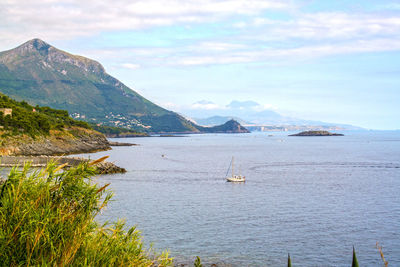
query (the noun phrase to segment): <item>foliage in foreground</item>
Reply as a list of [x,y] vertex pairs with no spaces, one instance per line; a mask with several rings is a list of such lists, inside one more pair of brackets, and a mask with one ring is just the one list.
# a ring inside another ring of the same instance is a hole
[[100,187],[90,182],[90,178],[95,174],[95,169],[86,163],[65,171],[51,162],[45,169],[35,170],[26,165],[21,169],[13,168],[10,172],[7,181],[0,186],[0,266],[16,266],[20,265],[49,266],[172,266],[172,259],[165,253],[156,256],[152,250],[144,249],[141,241],[140,234],[135,228],[124,231],[124,223],[120,221],[112,224],[99,225],[93,218],[106,206],[112,195],[106,190],[107,185]]
[[201,264],[201,260],[199,256],[197,256],[194,263],[194,267],[203,267],[202,262]]
[[353,248],[353,254],[352,263],[352,267],[359,267],[358,261],[356,255],[354,247]]

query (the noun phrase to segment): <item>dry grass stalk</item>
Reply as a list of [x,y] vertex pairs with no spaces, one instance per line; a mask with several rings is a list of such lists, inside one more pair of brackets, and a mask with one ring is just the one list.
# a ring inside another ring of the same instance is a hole
[[376,242],[376,247],[380,253],[381,258],[384,263],[384,266],[387,267],[388,265],[388,261],[386,261],[382,250],[382,246],[381,245],[380,247],[378,242]]
[[92,166],[104,161],[108,158],[109,158],[109,156],[105,156],[103,157],[102,157],[89,163],[89,166]]

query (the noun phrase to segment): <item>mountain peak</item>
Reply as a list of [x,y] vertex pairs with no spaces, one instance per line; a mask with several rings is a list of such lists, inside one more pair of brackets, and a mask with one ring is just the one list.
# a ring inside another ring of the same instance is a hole
[[19,48],[23,50],[33,51],[37,51],[41,53],[42,54],[48,54],[49,50],[52,46],[49,44],[40,39],[36,38],[31,40],[30,40],[18,47]]
[[38,38],[33,38],[35,39],[32,39],[23,44],[24,46],[24,44],[28,44],[33,46],[38,49],[41,49],[43,47],[50,46],[49,44],[42,40]]
[[44,41],[40,39],[36,38],[24,43],[16,48],[6,51],[0,53],[0,62],[10,67],[23,62],[27,66],[26,64],[31,65],[31,68],[36,68],[39,66],[42,70],[44,67],[58,70],[61,74],[67,67],[79,67],[82,72],[87,73],[105,74],[105,71],[102,65],[96,61],[80,56],[74,55],[58,49]]

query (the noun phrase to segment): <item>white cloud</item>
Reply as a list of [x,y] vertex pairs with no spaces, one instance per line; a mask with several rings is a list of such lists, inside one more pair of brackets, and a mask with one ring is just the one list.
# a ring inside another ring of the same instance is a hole
[[321,13],[302,14],[291,20],[273,20],[260,17],[254,18],[251,23],[245,25],[262,28],[262,31],[268,39],[277,39],[286,40],[290,38],[312,39],[316,40],[331,39],[349,39],[362,38],[387,35],[391,36],[400,34],[400,17],[396,16],[386,16],[374,14],[350,14],[342,12],[325,12]]
[[85,51],[84,55],[90,57],[98,59],[100,62],[104,60],[117,60],[124,54],[123,61],[137,62],[135,64],[129,63],[121,63],[118,65],[125,68],[136,69],[139,67],[158,66],[184,66],[182,67],[194,66],[251,63],[280,62],[297,62],[326,56],[373,52],[379,52],[400,51],[400,37],[398,38],[387,38],[365,39],[347,40],[335,42],[305,43],[292,48],[278,47],[271,47],[267,48],[259,47],[249,47],[244,45],[228,44],[221,45],[220,48],[210,49],[206,46],[211,46],[211,42],[206,45],[201,43],[197,46],[193,45],[167,48],[127,48],[123,49],[119,48],[103,50],[97,50]]
[[191,47],[190,49],[193,51],[197,50],[200,51],[211,51],[215,52],[228,51],[234,50],[243,49],[247,48],[247,46],[243,44],[236,43],[222,42],[214,42],[211,41],[207,42],[202,42]]
[[127,63],[123,63],[122,65],[121,63],[121,67],[128,69],[130,69],[134,70],[140,68],[140,65],[138,64]]
[[260,105],[262,104],[259,105],[251,108],[255,111],[258,112],[260,112],[266,110],[277,110],[277,107],[273,106],[275,105],[269,104],[264,104]]
[[209,101],[205,101],[203,100],[192,104],[189,108],[189,109],[202,110],[218,110],[225,109],[225,107],[214,103]]
[[290,59],[291,61],[302,60],[326,56],[345,54],[372,52],[399,51],[400,49],[400,39],[378,38],[380,39],[366,40],[354,40],[331,44],[331,43],[316,45],[304,45],[293,48],[275,48],[257,49],[242,51],[231,51],[227,53],[215,54],[211,56],[198,55],[183,57],[173,61],[171,61],[178,65],[192,66],[201,65],[227,64],[258,62],[266,62],[279,59]]
[[134,30],[157,26],[206,22],[210,22],[236,15],[256,15],[268,9],[280,9],[290,7],[289,0],[280,1],[276,0],[150,0],[116,0],[112,1],[106,0],[63,0],[59,1],[51,0],[40,1],[22,0],[3,0],[0,4],[0,43],[15,41],[20,42],[25,41],[27,36],[40,37],[49,40],[58,40],[74,38],[82,36],[91,36],[106,31]]
[[342,12],[291,13],[291,19],[279,20],[262,17],[263,11],[271,9],[283,9],[287,11],[293,6],[292,1],[264,0],[171,0],[140,0],[136,1],[124,0],[116,0],[112,2],[104,0],[90,0],[86,1],[70,0],[57,1],[53,0],[38,1],[22,0],[3,0],[0,4],[0,50],[7,49],[35,37],[49,41],[87,36],[109,31],[131,30],[179,24],[184,25],[222,20],[239,15],[242,22],[232,22],[233,32],[228,36],[223,35],[216,37],[187,39],[183,42],[179,38],[171,41],[171,47],[136,47],[114,48],[112,43],[107,44],[108,49],[94,49],[81,54],[101,60],[106,59],[114,61],[114,66],[131,69],[148,66],[198,66],[205,65],[262,62],[280,59],[300,60],[317,57],[341,54],[369,52],[396,51],[400,50],[400,17],[392,14],[385,16],[378,13],[354,14]]

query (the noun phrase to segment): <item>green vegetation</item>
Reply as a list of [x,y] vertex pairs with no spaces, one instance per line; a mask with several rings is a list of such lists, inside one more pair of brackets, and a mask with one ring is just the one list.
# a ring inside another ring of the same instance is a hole
[[352,263],[352,267],[359,267],[358,261],[356,255],[356,253],[353,245],[353,254]]
[[99,125],[91,123],[90,122],[90,126],[95,130],[101,133],[102,133],[108,137],[112,137],[137,136],[148,136],[148,134],[141,132],[136,132],[126,128],[115,127],[103,125]]
[[89,162],[67,170],[62,170],[62,166],[51,163],[44,169],[33,171],[27,164],[21,169],[13,168],[10,172],[7,180],[0,185],[0,266],[146,266],[172,266],[172,260],[166,252],[157,255],[151,250],[144,249],[140,238],[140,234],[134,227],[125,232],[124,223],[120,221],[111,224],[107,223],[102,225],[95,221],[95,217],[108,203],[112,195],[106,188],[108,184],[101,187],[90,182],[90,178],[95,174],[95,170]]
[[194,263],[194,267],[203,267],[202,262],[201,264],[201,260],[199,256],[197,256]]
[[58,110],[47,107],[38,107],[40,106],[33,107],[24,101],[18,102],[4,95],[0,94],[0,108],[7,108],[12,109],[12,115],[4,115],[2,111],[0,111],[0,125],[7,134],[15,135],[20,134],[27,134],[33,137],[39,135],[48,135],[51,129],[61,130],[66,127],[75,126],[90,129],[90,126],[85,122],[75,120],[69,117],[68,112],[64,110]]

